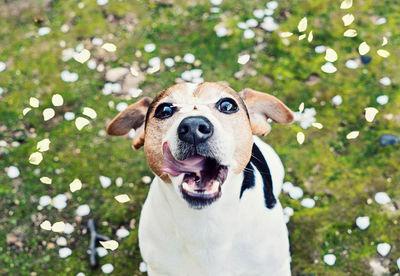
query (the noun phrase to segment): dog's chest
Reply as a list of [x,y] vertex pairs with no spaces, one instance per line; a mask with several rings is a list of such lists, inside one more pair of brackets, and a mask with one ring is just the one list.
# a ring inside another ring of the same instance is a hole
[[[229,180],[220,200],[208,208],[201,210],[194,210],[186,206],[184,202],[179,201],[171,187],[156,178],[151,187],[148,198],[143,208],[139,231],[139,238],[142,255],[153,275],[265,275],[259,271],[274,273],[269,275],[286,275],[279,272],[282,267],[289,272],[289,255],[287,231],[283,218],[281,205],[278,201],[272,209],[266,208],[261,174],[255,173],[255,186],[245,190],[240,198],[243,176]],[[273,174],[272,179],[276,181],[283,181]]]

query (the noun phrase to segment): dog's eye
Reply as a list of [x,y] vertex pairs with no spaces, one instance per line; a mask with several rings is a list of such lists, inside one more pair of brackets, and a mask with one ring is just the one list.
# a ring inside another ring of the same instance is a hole
[[224,113],[228,114],[236,112],[238,110],[238,106],[235,101],[231,98],[221,98],[216,104],[217,109],[221,112]]
[[168,118],[172,116],[176,110],[176,106],[175,108],[172,103],[162,103],[164,104],[160,104],[156,109],[155,113],[155,117],[160,119],[164,119]]

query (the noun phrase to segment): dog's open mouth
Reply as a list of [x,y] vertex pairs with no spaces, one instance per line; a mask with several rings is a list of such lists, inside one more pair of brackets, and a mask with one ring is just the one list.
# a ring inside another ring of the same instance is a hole
[[163,164],[162,171],[163,171],[173,176],[177,176],[181,174],[184,174],[183,180],[180,186],[181,191],[185,199],[193,205],[208,205],[217,199],[221,193],[221,187],[227,177],[228,170],[227,166],[221,165],[213,158],[197,155],[192,156],[183,160],[176,160],[173,156],[167,141],[163,145]]

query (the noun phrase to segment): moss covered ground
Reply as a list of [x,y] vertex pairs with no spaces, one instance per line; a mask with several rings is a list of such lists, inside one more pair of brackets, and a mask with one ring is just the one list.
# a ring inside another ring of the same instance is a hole
[[[259,27],[252,28],[256,37],[245,39],[237,23],[254,17],[253,10],[266,8],[266,1],[223,1],[218,10],[208,1],[155,0],[147,1],[111,0],[102,7],[93,0],[34,0],[30,1],[14,0],[0,2],[0,61],[5,63],[6,69],[0,73],[0,141],[0,275],[76,275],[79,271],[89,275],[103,274],[100,269],[90,270],[87,253],[89,238],[84,230],[88,217],[95,218],[100,232],[114,238],[116,229],[124,227],[130,230],[130,235],[120,241],[120,247],[100,260],[100,264],[113,263],[115,275],[140,275],[139,266],[141,259],[138,247],[136,224],[149,186],[141,182],[143,176],[152,174],[147,166],[143,151],[131,152],[129,138],[106,136],[104,131],[107,124],[118,112],[115,107],[121,102],[134,103],[136,98],[123,93],[104,95],[105,72],[111,68],[136,66],[145,79],[137,85],[145,95],[152,96],[179,80],[183,71],[198,68],[203,71],[202,77],[208,81],[224,81],[237,91],[249,87],[275,95],[296,112],[301,103],[316,110],[315,118],[323,127],[302,129],[298,122],[289,126],[273,125],[271,134],[264,139],[276,149],[286,168],[286,180],[304,189],[304,197],[315,199],[315,208],[306,208],[285,193],[281,195],[282,204],[295,209],[289,223],[293,274],[338,275],[371,275],[376,266],[370,264],[373,259],[387,276],[400,273],[395,261],[400,257],[400,199],[399,144],[383,147],[379,143],[379,136],[385,133],[400,134],[400,103],[399,84],[400,6],[396,1],[356,0],[349,10],[340,9],[340,1],[326,0],[294,1],[282,0],[272,16],[279,25],[278,31],[268,32]],[[62,61],[62,50],[76,47],[81,43],[104,70],[93,70],[73,59]],[[198,61],[194,65],[178,60],[172,68],[161,65],[159,72],[146,73],[150,57],[182,57],[191,52]],[[79,132],[72,121],[64,120],[64,112],[72,112],[81,117],[83,106],[96,109],[97,118]],[[328,74],[321,71],[325,55],[314,52],[317,45],[329,46],[337,52],[338,60],[334,62],[338,72]],[[72,234],[59,234],[41,229],[40,225],[44,220],[69,222],[76,228]],[[67,193],[67,207],[59,211],[51,206],[39,207],[38,199],[44,195],[55,196],[61,193]],[[30,164],[27,159],[36,149],[37,142],[45,138],[51,139],[50,150],[43,153],[44,159],[39,165]],[[41,111],[52,106],[51,97],[57,93],[64,97],[64,105],[55,108],[55,117],[45,123]],[[302,17],[308,18],[307,34],[313,29],[313,41],[299,40],[297,25]],[[64,260],[59,257],[56,238],[64,235],[73,254]],[[371,48],[369,64],[359,63],[358,47],[365,40]],[[90,42],[95,36],[117,46],[116,52],[108,52]],[[74,82],[64,82],[59,75],[64,69],[77,73],[80,78]],[[374,199],[376,192],[385,192],[392,198],[389,204],[379,205]],[[364,117],[365,107],[375,107],[379,112],[373,122],[367,122]],[[358,216],[369,216],[371,225],[365,230],[360,230],[355,223]],[[74,210],[81,204],[89,204],[91,212],[89,216],[77,217]],[[30,97],[37,97],[41,104],[23,116],[21,111],[28,106]],[[377,253],[377,243],[390,243],[390,253],[384,258]],[[83,183],[82,189],[73,193],[69,192],[69,182],[78,177]],[[100,174],[112,178],[112,185],[105,190],[99,183]],[[323,255],[333,253],[337,259],[333,267],[324,264]],[[356,20],[347,27],[343,27],[342,16],[351,12]],[[21,175],[12,179],[7,176],[9,166],[18,166]],[[238,54],[250,54],[250,61],[243,66],[237,62]],[[113,196],[126,193],[131,201],[121,204]],[[342,36],[348,28],[356,28],[358,35],[352,38]],[[348,59],[354,59],[360,66],[353,70],[344,65]],[[377,104],[376,97],[387,94],[389,101],[384,105]],[[40,36],[37,30],[46,26],[52,28],[49,34]],[[377,55],[377,48],[391,52],[387,59]],[[336,107],[331,100],[336,95],[340,95],[344,102]],[[305,134],[305,143],[299,144],[295,138],[299,131]],[[227,36],[218,37],[215,30],[224,26],[227,31]],[[144,51],[144,45],[154,42],[156,49],[149,53]],[[42,176],[49,176],[54,182],[49,186],[40,182]],[[345,136],[352,131],[359,131],[359,136],[351,141]],[[278,35],[283,32],[293,32],[293,36],[283,39]],[[383,86],[379,80],[388,76],[392,82]],[[375,23],[381,16],[388,21],[380,25]],[[384,35],[390,42],[385,46],[381,46]],[[114,184],[118,177],[123,179],[122,185]]]

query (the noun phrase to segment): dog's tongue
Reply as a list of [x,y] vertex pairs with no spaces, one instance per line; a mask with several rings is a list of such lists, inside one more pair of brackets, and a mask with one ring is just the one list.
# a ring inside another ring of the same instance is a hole
[[206,158],[202,156],[195,156],[188,158],[184,160],[176,160],[171,153],[170,148],[166,141],[163,145],[163,166],[161,169],[162,171],[172,175],[177,176],[183,173],[194,173],[199,176],[201,171],[204,167],[206,160]]

